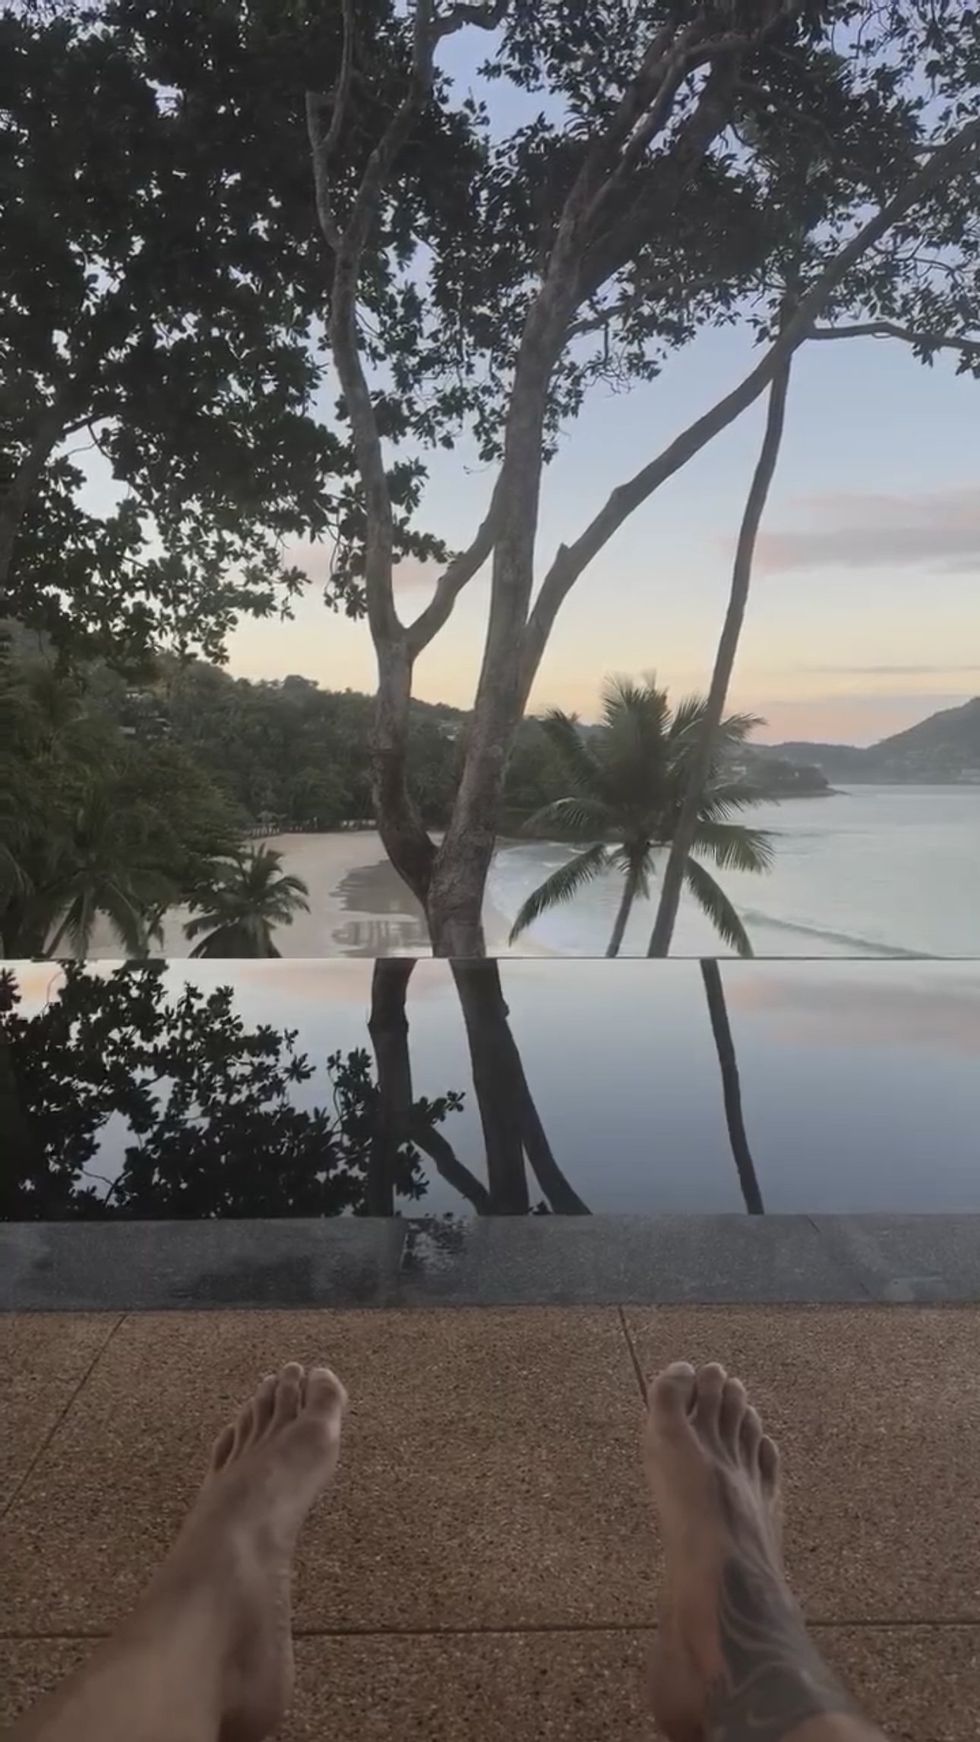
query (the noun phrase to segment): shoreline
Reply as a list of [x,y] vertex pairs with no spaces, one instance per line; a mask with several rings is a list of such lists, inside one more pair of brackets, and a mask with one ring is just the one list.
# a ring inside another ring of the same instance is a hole
[[[298,911],[291,925],[276,928],[274,941],[283,958],[431,956],[431,947],[423,909],[393,868],[375,829],[291,833],[253,837],[282,852],[285,870],[302,878],[308,887],[310,912]],[[483,921],[488,952],[495,956],[552,956],[557,952],[524,939],[513,949],[508,942],[510,922],[488,897],[484,900]],[[172,960],[188,959],[191,947],[182,930],[189,910],[177,907],[165,915],[160,953]],[[99,917],[88,955],[92,960],[119,960],[123,952],[103,917]]]

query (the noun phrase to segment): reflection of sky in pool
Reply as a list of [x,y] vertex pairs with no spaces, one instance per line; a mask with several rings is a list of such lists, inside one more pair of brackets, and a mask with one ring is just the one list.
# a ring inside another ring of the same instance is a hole
[[[739,1072],[746,1132],[767,1211],[980,1211],[980,965],[966,962],[778,962],[722,963],[721,973]],[[502,985],[525,1075],[554,1156],[592,1211],[725,1211],[743,1207],[725,1121],[719,1065],[697,962],[508,960],[499,963]],[[297,1102],[326,1104],[330,1096],[324,1065],[327,1052],[371,1045],[366,1027],[373,965],[365,960],[286,960],[275,962],[181,962],[168,969],[168,984],[232,985],[244,1021],[300,1029],[298,1044],[317,1067],[311,1081],[294,1089]],[[460,1006],[447,963],[421,960],[409,984],[407,1010],[415,1095],[435,1096],[461,1088],[466,1104],[441,1127],[462,1162],[485,1179],[484,1148]],[[18,973],[27,1014],[55,990],[58,976],[50,966],[25,965]],[[434,1177],[416,1212],[466,1212],[466,1206],[444,1181]],[[104,1135],[100,1166],[111,1173],[124,1137],[115,1120]],[[532,1203],[542,1195],[531,1180]]]

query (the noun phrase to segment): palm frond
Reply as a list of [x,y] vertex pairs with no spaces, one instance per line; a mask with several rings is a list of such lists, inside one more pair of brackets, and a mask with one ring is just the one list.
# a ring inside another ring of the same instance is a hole
[[719,868],[761,873],[770,870],[774,857],[774,850],[771,835],[765,831],[751,829],[742,825],[711,821],[700,821],[692,845],[692,852],[710,857]]
[[661,731],[666,728],[669,712],[667,692],[657,687],[655,678],[651,673],[639,682],[628,677],[618,674],[605,678],[601,693],[603,720],[607,726],[616,727],[623,717],[644,717],[659,724]]
[[732,714],[721,721],[718,731],[719,740],[732,744],[740,744],[754,731],[766,724],[763,717],[750,714]]
[[580,796],[589,796],[596,793],[599,769],[595,757],[582,736],[577,718],[554,708],[542,716],[539,723],[543,732],[560,759],[570,783]]
[[680,741],[695,737],[702,725],[706,705],[705,698],[697,695],[689,695],[681,699],[674,708],[670,722],[668,735],[672,744],[676,745]]
[[707,870],[694,859],[688,859],[685,871],[685,876],[689,889],[723,941],[736,951],[739,956],[750,958],[753,954],[752,945],[740,917],[720,886]]
[[545,912],[572,899],[579,889],[602,873],[608,865],[608,851],[604,843],[596,843],[577,855],[545,879],[523,904],[514,922],[509,939],[511,943]]
[[729,781],[707,786],[701,798],[700,813],[706,821],[722,821],[751,807],[768,801],[768,795],[746,780]]
[[649,899],[651,877],[654,873],[654,850],[652,842],[648,842],[640,849],[635,845],[623,843],[610,851],[610,865],[623,872],[624,876],[631,876],[634,881],[635,893],[644,899]]
[[607,806],[600,800],[583,796],[561,798],[550,802],[534,813],[523,825],[523,832],[536,833],[551,826],[556,826],[573,837],[591,839],[609,832],[614,820]]

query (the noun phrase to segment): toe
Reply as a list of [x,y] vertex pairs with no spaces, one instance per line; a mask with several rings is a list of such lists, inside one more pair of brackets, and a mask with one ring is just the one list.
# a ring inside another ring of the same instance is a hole
[[251,1442],[254,1433],[255,1415],[253,1400],[250,1399],[241,1409],[234,1425],[234,1456],[240,1456]]
[[763,1434],[761,1419],[756,1409],[750,1405],[743,1414],[740,1431],[740,1448],[741,1456],[747,1468],[754,1473],[758,1469],[759,1452]]
[[331,1370],[325,1367],[315,1367],[310,1369],[307,1378],[305,1406],[307,1413],[329,1415],[345,1412],[347,1406],[347,1393],[341,1381]]
[[220,1471],[228,1461],[234,1448],[236,1435],[236,1427],[234,1423],[229,1423],[221,1432],[214,1443],[211,1456],[211,1469],[215,1472]]
[[683,1362],[674,1362],[658,1375],[648,1386],[648,1414],[654,1425],[661,1431],[672,1431],[686,1422],[693,1401],[695,1385],[695,1370],[690,1364]]
[[719,1432],[724,1445],[733,1457],[738,1453],[740,1432],[747,1405],[747,1391],[741,1380],[729,1377],[725,1382],[722,1389],[719,1413]]
[[304,1370],[298,1363],[288,1363],[279,1374],[276,1385],[273,1413],[273,1425],[279,1426],[293,1420],[298,1415],[301,1405]]
[[257,1389],[253,1402],[256,1435],[263,1435],[268,1428],[273,1416],[277,1384],[277,1375],[271,1374],[264,1377]]
[[697,1427],[708,1435],[718,1437],[722,1396],[727,1376],[724,1368],[719,1363],[709,1363],[699,1369],[696,1376],[693,1412]]
[[764,1487],[768,1495],[773,1495],[778,1485],[780,1464],[778,1448],[770,1438],[764,1435],[761,1440],[759,1448],[759,1467]]

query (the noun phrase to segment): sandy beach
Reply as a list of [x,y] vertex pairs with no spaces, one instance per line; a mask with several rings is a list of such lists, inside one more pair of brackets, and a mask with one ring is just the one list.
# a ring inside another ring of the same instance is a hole
[[[275,942],[283,957],[308,958],[337,956],[370,958],[397,955],[425,956],[431,953],[423,909],[393,869],[375,830],[312,834],[297,833],[269,837],[268,844],[283,853],[285,870],[301,877],[308,887],[310,911],[297,913],[291,926],[276,929]],[[188,957],[191,947],[182,930],[188,911],[176,908],[165,917],[163,952],[169,959]],[[494,956],[511,954],[507,940],[510,922],[487,902],[483,908],[487,947]],[[88,955],[95,960],[119,959],[121,947],[104,920],[99,918]],[[525,955],[547,953],[527,946],[523,939],[518,953]]]

